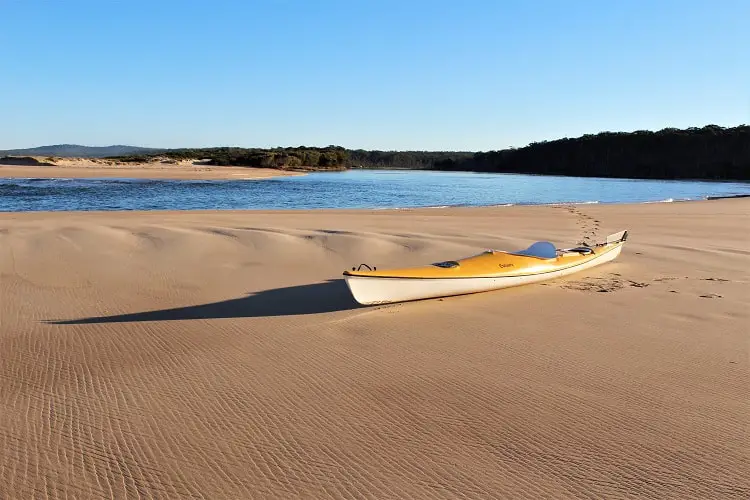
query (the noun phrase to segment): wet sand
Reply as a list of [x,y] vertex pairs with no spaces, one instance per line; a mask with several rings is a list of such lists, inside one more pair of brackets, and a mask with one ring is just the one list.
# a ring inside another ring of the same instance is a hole
[[[750,199],[636,205],[423,209],[388,211],[1,213],[0,225],[0,498],[722,498],[750,498],[750,365],[750,273]],[[382,267],[458,258],[489,248],[515,250],[543,238],[561,246],[600,239],[623,228],[631,234],[617,261],[556,281],[481,294],[376,307],[354,304],[341,280],[341,271],[364,262]]]

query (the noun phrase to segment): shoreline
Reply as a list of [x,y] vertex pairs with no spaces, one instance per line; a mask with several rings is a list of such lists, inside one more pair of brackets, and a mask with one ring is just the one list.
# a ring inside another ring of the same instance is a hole
[[727,198],[713,199],[687,200],[671,202],[609,203],[556,204],[514,205],[460,206],[369,209],[370,208],[301,208],[279,209],[193,209],[137,210],[86,210],[0,211],[0,220],[14,220],[24,218],[35,219],[80,216],[84,218],[103,218],[112,217],[141,218],[173,216],[180,218],[188,218],[192,216],[207,217],[254,216],[265,215],[282,217],[291,216],[311,217],[364,216],[381,216],[385,217],[400,216],[470,217],[476,214],[483,215],[489,212],[501,214],[511,211],[529,212],[544,211],[551,209],[567,209],[572,212],[588,208],[608,210],[631,210],[656,206],[701,206],[706,202],[735,205],[750,204],[749,196],[737,196]]
[[24,167],[0,165],[0,178],[17,179],[71,179],[112,180],[116,179],[135,180],[172,180],[176,181],[193,180],[259,180],[280,177],[305,175],[305,172],[284,171],[279,169],[243,167],[204,167],[192,169],[179,168],[129,167],[118,167],[106,168],[41,166],[37,167]]
[[303,175],[308,172],[279,169],[233,166],[215,166],[199,160],[165,161],[154,161],[146,163],[127,163],[95,158],[77,158],[9,157],[0,160],[0,178],[45,179],[122,179],[141,180],[145,179],[156,180],[250,180]]
[[308,212],[321,214],[330,213],[376,213],[448,210],[479,210],[513,208],[531,208],[538,207],[543,208],[566,207],[606,206],[624,207],[648,205],[698,203],[711,201],[736,200],[750,198],[750,194],[721,196],[708,196],[698,199],[672,199],[636,202],[602,202],[598,201],[572,202],[498,204],[488,205],[444,205],[436,206],[356,208],[341,207],[311,208],[284,208],[202,209],[178,209],[174,208],[143,210],[139,209],[129,210],[116,209],[112,210],[38,210],[0,211],[0,215],[9,214],[56,214],[95,213],[106,214],[129,213],[135,214],[164,213],[244,213],[252,214],[263,213],[304,213]]
[[[303,175],[313,172],[369,171],[378,172],[387,171],[441,173],[447,174],[456,173],[488,175],[515,175],[551,178],[571,178],[633,181],[662,182],[742,183],[750,185],[750,181],[742,179],[688,178],[642,178],[632,177],[529,173],[521,172],[488,172],[476,170],[446,170],[426,168],[421,169],[393,167],[385,168],[369,168],[351,167],[347,169],[320,169],[307,167],[271,168],[209,165],[209,160],[174,160],[166,157],[154,156],[149,162],[124,162],[119,160],[106,158],[49,157],[39,156],[0,156],[0,178],[53,179],[123,179],[204,180],[227,180],[260,179],[283,176]],[[33,175],[42,172],[41,176]],[[56,171],[63,175],[55,175]]]

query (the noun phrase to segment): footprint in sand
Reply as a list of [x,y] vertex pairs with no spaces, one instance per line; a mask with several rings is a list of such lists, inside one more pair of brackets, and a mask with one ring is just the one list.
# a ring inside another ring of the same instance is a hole
[[576,217],[576,222],[582,234],[582,239],[578,243],[582,245],[585,244],[590,244],[591,241],[595,239],[599,228],[599,221],[583,213],[575,206],[563,206],[562,208],[572,215]]
[[[652,281],[657,283],[678,280],[692,280],[709,281],[713,282],[720,283],[730,282],[731,280],[723,278],[714,277],[704,278],[691,278],[687,276],[681,277],[673,277],[668,276],[664,277],[654,278]],[[699,297],[712,299],[713,298],[723,298],[723,296],[718,294],[712,293],[704,293],[706,294],[699,295]],[[680,293],[679,290],[669,289],[668,292],[671,293]]]
[[650,285],[644,282],[639,282],[632,280],[622,278],[618,273],[611,273],[607,276],[601,277],[587,277],[579,280],[563,283],[561,287],[567,289],[603,293],[613,292],[621,289],[627,287],[644,288]]
[[642,282],[638,282],[631,280],[626,280],[628,281],[628,285],[632,287],[643,288],[647,287],[650,285],[647,283]]
[[[586,277],[578,280],[561,283],[560,288],[580,291],[604,293],[613,292],[627,287],[640,288],[650,287],[650,283],[637,281],[625,278],[618,273],[611,273],[606,276],[598,277]],[[676,280],[687,280],[691,278],[687,277],[681,278],[680,277],[664,277],[654,278],[652,281],[656,283],[668,282]],[[714,293],[706,293],[698,296],[707,299],[723,298],[722,295]],[[726,282],[730,280],[720,278],[702,278],[701,281],[709,281]],[[680,293],[680,290],[668,289],[667,293]]]

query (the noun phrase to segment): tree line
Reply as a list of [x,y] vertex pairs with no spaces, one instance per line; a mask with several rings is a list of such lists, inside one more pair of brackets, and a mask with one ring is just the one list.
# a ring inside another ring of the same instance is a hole
[[655,132],[647,131],[590,134],[577,138],[570,138],[532,143],[523,148],[477,153],[468,158],[438,161],[431,168],[439,170],[451,170],[601,177],[671,179],[750,180],[750,126],[745,125],[729,128],[710,125],[700,128],[679,129],[669,128]]
[[255,148],[221,147],[213,148],[191,148],[162,151],[154,154],[142,154],[108,157],[108,159],[132,163],[143,163],[151,161],[157,158],[164,158],[174,160],[207,160],[207,164],[222,166],[242,166],[264,168],[330,170],[339,170],[349,168],[349,158],[348,151],[341,147],[331,146],[326,148],[304,147],[280,148],[267,149]]
[[365,150],[349,150],[350,165],[355,168],[382,169],[432,169],[442,162],[460,162],[474,157],[474,152],[441,152],[419,151],[391,151]]
[[228,147],[168,150],[155,153],[113,157],[119,161],[143,162],[159,156],[176,160],[191,159],[207,159],[210,164],[258,167],[321,170],[339,170],[352,168],[437,170],[631,178],[676,179],[750,180],[750,125],[727,128],[713,125],[685,129],[667,128],[659,131],[609,132],[532,143],[524,147],[483,152],[350,150],[339,146],[277,148],[269,149]]

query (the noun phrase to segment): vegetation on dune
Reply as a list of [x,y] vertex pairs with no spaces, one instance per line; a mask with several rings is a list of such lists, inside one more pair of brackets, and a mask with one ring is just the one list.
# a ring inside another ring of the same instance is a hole
[[325,148],[302,147],[265,149],[228,147],[187,149],[172,150],[161,152],[155,155],[135,155],[112,157],[107,158],[123,162],[148,162],[157,157],[178,160],[208,160],[209,165],[232,166],[241,166],[265,168],[331,170],[340,170],[349,167],[349,156],[347,150],[341,147],[332,146]]
[[27,166],[55,166],[54,159],[39,160],[40,159],[28,156],[0,156],[0,165]]

